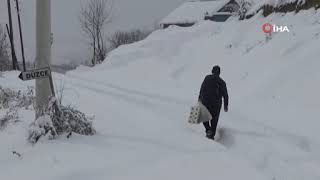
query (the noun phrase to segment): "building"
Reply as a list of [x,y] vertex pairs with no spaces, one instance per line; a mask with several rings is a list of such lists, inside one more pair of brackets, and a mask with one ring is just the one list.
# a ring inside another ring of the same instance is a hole
[[240,7],[240,5],[235,1],[237,0],[231,0],[227,3],[216,12],[212,12],[211,14],[206,14],[205,18],[203,19],[208,20],[209,20],[217,22],[224,22],[230,17],[235,15],[239,15]]
[[234,0],[215,0],[211,1],[193,1],[184,3],[172,12],[160,22],[160,27],[164,29],[171,25],[175,25],[183,27],[187,27],[191,26],[200,21],[205,19],[215,21],[221,21],[225,20],[231,16],[235,12],[239,10],[239,4]]

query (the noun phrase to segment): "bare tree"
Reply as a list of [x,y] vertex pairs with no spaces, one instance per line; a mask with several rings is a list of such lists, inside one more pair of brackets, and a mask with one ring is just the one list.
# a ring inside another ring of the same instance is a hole
[[111,16],[113,4],[113,0],[88,0],[87,4],[81,8],[79,19],[83,33],[86,35],[89,40],[91,48],[93,53],[92,60],[92,64],[94,65],[103,61],[107,54],[106,41],[104,37],[104,33],[103,32],[106,25],[111,22]]
[[11,66],[9,54],[9,45],[7,39],[7,35],[4,30],[4,29],[0,24],[0,71],[11,70],[12,67]]

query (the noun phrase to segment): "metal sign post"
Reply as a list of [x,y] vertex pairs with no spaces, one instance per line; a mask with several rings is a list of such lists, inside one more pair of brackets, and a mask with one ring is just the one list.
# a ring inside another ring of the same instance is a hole
[[19,76],[18,76],[21,80],[26,81],[38,79],[42,79],[47,78],[50,82],[50,87],[52,95],[55,96],[55,94],[53,82],[51,71],[51,69],[49,68],[41,68],[43,69],[38,69],[26,71],[21,72]]

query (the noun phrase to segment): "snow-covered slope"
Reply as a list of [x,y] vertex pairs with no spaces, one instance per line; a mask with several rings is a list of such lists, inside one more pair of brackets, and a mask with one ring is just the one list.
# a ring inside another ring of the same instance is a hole
[[[258,15],[250,20],[240,22],[234,18],[225,23],[202,22],[190,28],[171,27],[165,30],[156,31],[144,41],[118,48],[110,54],[105,63],[94,68],[80,68],[64,76],[56,74],[55,81],[58,86],[64,85],[64,104],[73,104],[85,112],[95,114],[95,124],[98,134],[92,137],[73,136],[70,140],[63,137],[55,141],[41,142],[33,147],[25,142],[26,129],[33,117],[32,112],[28,111],[20,112],[22,121],[15,126],[10,126],[0,134],[0,179],[31,179],[35,180],[54,179],[66,180],[107,179],[191,179],[216,179],[223,180],[238,179],[299,180],[303,179],[316,180],[320,178],[319,168],[320,164],[320,141],[318,137],[320,100],[318,94],[320,90],[319,52],[320,48],[320,12],[309,10],[298,14],[274,15],[264,18]],[[203,126],[188,125],[187,120],[190,106],[196,102],[200,84],[205,76],[216,63],[222,67],[222,77],[227,81],[230,97],[230,113],[222,113],[219,125],[221,138],[219,142],[213,142],[204,138]],[[261,30],[262,23],[270,22],[280,25],[287,25],[290,29],[290,33],[276,33],[268,40]],[[16,77],[17,73],[5,73],[0,80],[2,86],[20,88],[33,84],[19,82]],[[11,154],[12,150],[22,154],[23,158],[17,158]]]

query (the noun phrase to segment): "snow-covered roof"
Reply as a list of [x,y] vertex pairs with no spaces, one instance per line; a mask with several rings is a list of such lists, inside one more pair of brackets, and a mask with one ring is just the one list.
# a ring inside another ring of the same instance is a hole
[[204,19],[206,12],[211,13],[216,12],[226,4],[229,0],[216,0],[212,1],[198,1],[186,2],[184,3],[176,9],[161,21],[160,24],[165,24],[184,23],[194,23]]
[[210,16],[215,15],[232,15],[235,13],[227,12],[215,12],[209,15],[212,15]]

